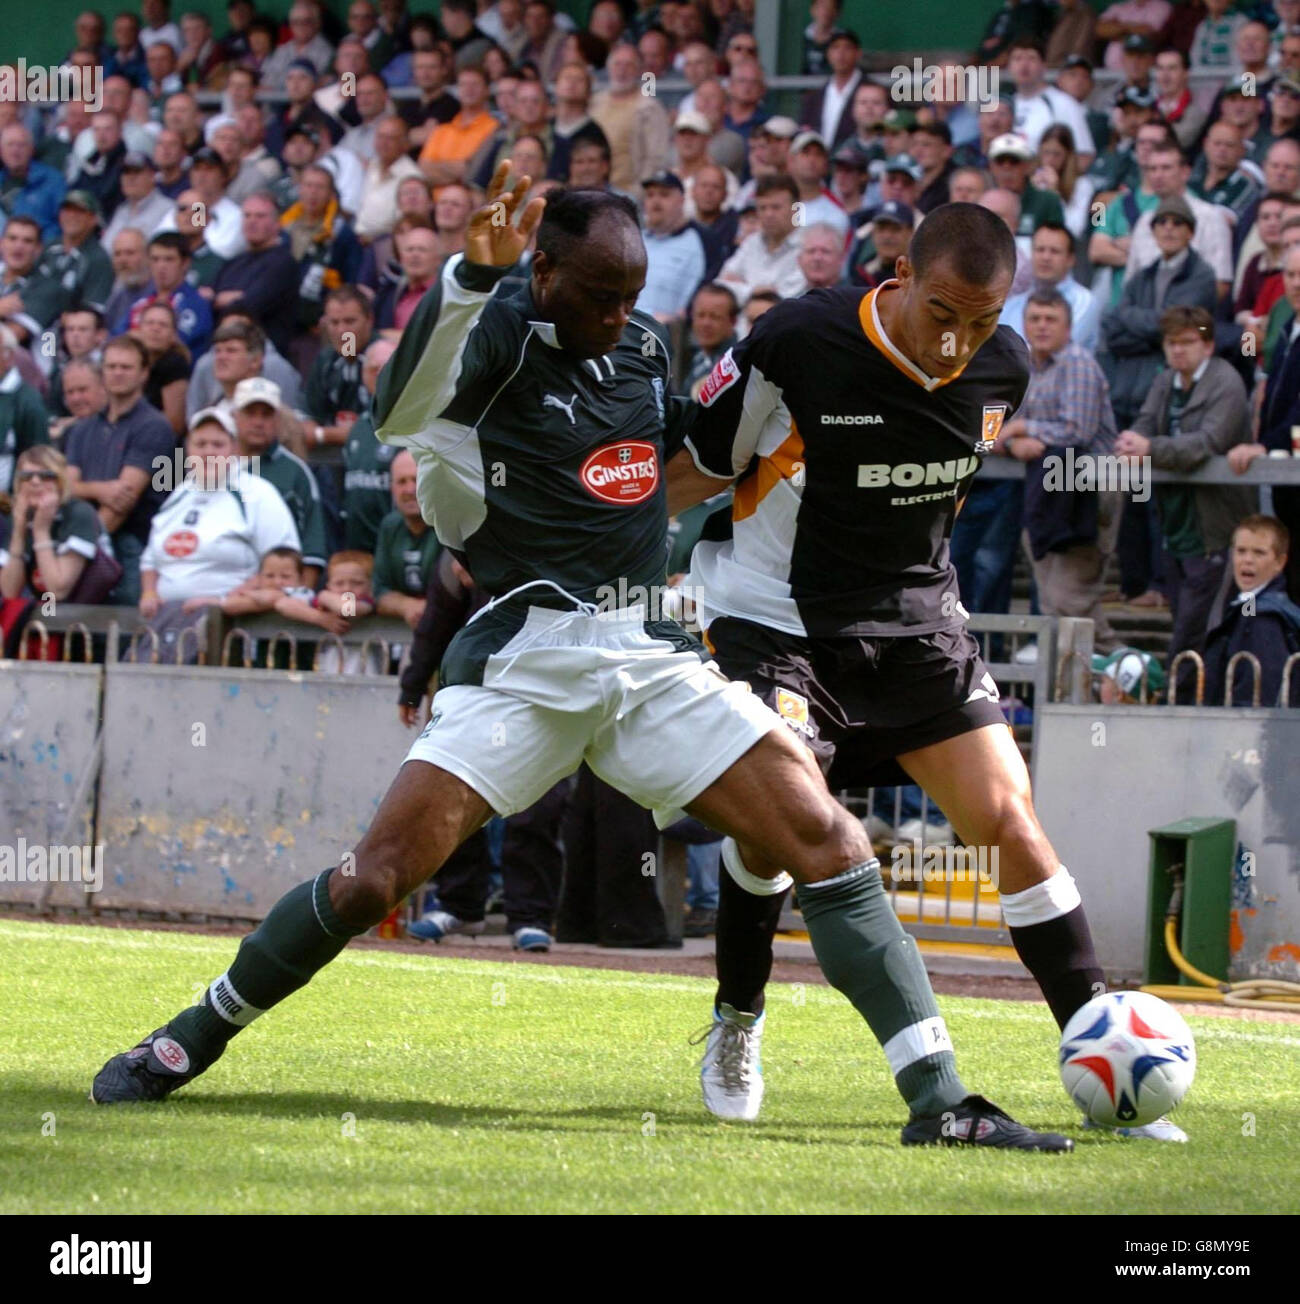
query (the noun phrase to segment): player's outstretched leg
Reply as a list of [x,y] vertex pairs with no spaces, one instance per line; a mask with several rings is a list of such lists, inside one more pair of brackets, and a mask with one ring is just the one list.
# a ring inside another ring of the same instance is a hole
[[371,826],[355,850],[354,874],[331,868],[285,893],[254,931],[243,939],[230,969],[211,984],[198,1004],[182,1011],[132,1049],[109,1059],[94,1080],[90,1098],[98,1104],[160,1100],[206,1070],[222,1055],[228,1042],[246,1025],[304,985],[355,937],[379,922],[492,813],[481,797],[456,777],[424,761],[409,761],[401,768]]
[[786,865],[797,882],[800,903],[818,960],[828,980],[859,1010],[884,1048],[896,1085],[912,1112],[902,1137],[905,1144],[939,1143],[1059,1151],[1073,1148],[1067,1138],[1026,1129],[980,1096],[970,1094],[958,1075],[951,1043],[916,945],[901,927],[888,902],[873,851],[859,822],[834,800],[809,752],[783,730],[772,730],[690,805],[690,814],[752,846],[766,864]]
[[[967,846],[997,849],[997,881],[1002,911],[1019,958],[1037,982],[1058,1026],[1063,1028],[1078,1008],[1106,990],[1104,973],[1098,963],[1084,906],[1074,879],[1059,860],[1034,812],[1028,770],[1009,730],[1003,725],[989,725],[899,757],[904,769],[935,799]],[[1186,1133],[1164,1118],[1142,1128],[1121,1129],[1125,1135],[1172,1141],[1186,1141]]]

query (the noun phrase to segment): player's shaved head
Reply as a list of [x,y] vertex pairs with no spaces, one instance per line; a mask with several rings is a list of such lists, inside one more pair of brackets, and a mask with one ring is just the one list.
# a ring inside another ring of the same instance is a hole
[[943,259],[954,276],[974,286],[986,286],[1004,274],[1014,279],[1017,259],[1014,238],[1003,220],[988,208],[972,203],[950,203],[937,207],[924,219],[914,235],[909,252],[914,274],[922,280],[932,266]]
[[897,292],[884,287],[877,294],[877,308],[884,331],[895,346],[933,379],[954,377],[994,333],[1013,280],[1016,264],[1015,239],[1000,216],[979,205],[954,203],[937,207],[919,226],[907,254],[896,259]]
[[646,279],[646,253],[634,205],[624,196],[597,189],[559,189],[546,195],[546,210],[539,226],[531,287],[542,318],[553,322],[560,347],[584,359],[610,353],[618,342]]

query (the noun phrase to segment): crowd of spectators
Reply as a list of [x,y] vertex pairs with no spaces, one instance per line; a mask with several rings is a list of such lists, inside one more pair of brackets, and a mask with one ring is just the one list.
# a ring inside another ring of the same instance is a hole
[[[790,63],[757,45],[754,0],[595,1],[577,21],[549,0],[442,0],[435,13],[409,13],[406,0],[293,1],[282,24],[231,0],[222,24],[148,0],[138,10],[78,16],[65,61],[102,71],[102,102],[0,103],[0,507],[0,616],[10,650],[40,594],[132,605],[172,636],[216,605],[232,615],[269,610],[336,635],[376,612],[420,630],[441,581],[439,544],[418,510],[413,459],[374,440],[369,408],[377,377],[423,296],[456,253],[496,165],[508,157],[538,195],[565,184],[626,193],[642,213],[649,272],[639,306],[671,328],[679,392],[692,395],[720,357],[777,301],[835,285],[871,289],[888,281],[922,217],[946,201],[983,203],[1015,236],[1020,264],[1002,320],[1024,336],[1031,358],[1030,394],[993,435],[990,452],[1026,462],[1025,479],[981,480],[969,495],[950,544],[969,611],[1007,611],[1017,554],[1029,556],[1038,610],[1094,618],[1101,653],[1115,649],[1106,599],[1173,608],[1172,653],[1249,643],[1239,612],[1261,594],[1278,633],[1267,656],[1300,646],[1296,558],[1287,542],[1300,525],[1300,489],[1274,488],[1266,516],[1253,486],[1160,485],[1155,495],[1050,491],[1051,457],[1102,453],[1185,473],[1219,453],[1240,473],[1257,457],[1291,455],[1300,396],[1300,2],[1123,0],[1099,13],[1083,2],[993,4],[974,62],[998,70],[992,103],[921,95],[891,82],[832,0],[811,0],[797,70],[818,82],[804,93],[771,92],[766,70]],[[401,707],[414,724],[430,687],[406,677]],[[173,483],[156,470],[196,459]],[[218,474],[226,456],[247,459],[237,474]],[[1117,556],[1120,595],[1105,592]],[[527,278],[527,253],[507,286]]]

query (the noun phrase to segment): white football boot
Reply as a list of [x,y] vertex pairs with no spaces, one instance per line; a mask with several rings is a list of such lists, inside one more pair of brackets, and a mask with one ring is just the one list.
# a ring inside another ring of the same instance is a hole
[[761,1059],[761,1043],[765,1016],[737,1011],[724,1002],[715,1012],[712,1023],[691,1039],[693,1045],[705,1040],[705,1049],[701,1064],[701,1085],[705,1107],[717,1117],[730,1120],[752,1121],[758,1118],[764,1093]]

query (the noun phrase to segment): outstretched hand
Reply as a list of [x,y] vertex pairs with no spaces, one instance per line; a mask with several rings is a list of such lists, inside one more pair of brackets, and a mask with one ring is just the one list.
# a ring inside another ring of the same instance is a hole
[[506,183],[511,167],[510,159],[503,159],[499,163],[488,186],[486,203],[471,216],[466,233],[465,257],[468,262],[506,268],[517,262],[526,249],[546,207],[544,198],[536,197],[523,208],[516,226],[514,219],[532,183],[529,176],[520,177],[511,189],[507,189]]

